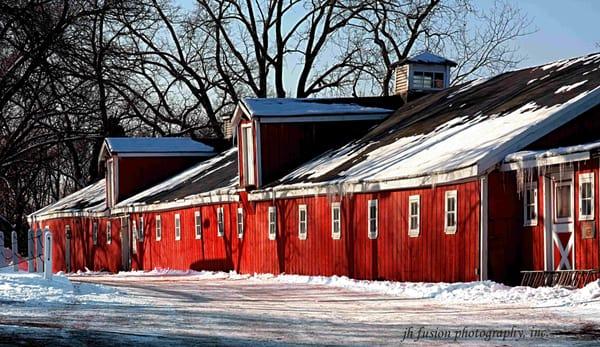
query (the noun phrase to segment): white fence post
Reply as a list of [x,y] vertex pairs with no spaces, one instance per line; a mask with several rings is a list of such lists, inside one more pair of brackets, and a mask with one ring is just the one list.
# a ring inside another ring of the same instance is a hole
[[0,267],[2,267],[6,266],[5,250],[4,237],[4,232],[0,230]]
[[42,230],[38,227],[38,228],[36,232],[36,270],[39,274],[43,272],[43,255],[42,250],[43,250],[42,246],[43,242],[42,234]]
[[44,278],[48,280],[52,280],[52,234],[47,227],[44,234],[45,243],[44,248]]
[[28,229],[27,238],[28,236],[28,251],[27,255],[28,259],[28,272],[30,273],[34,272],[34,232],[32,229]]
[[18,253],[18,241],[17,234],[16,230],[12,230],[12,250],[13,266],[13,270],[18,273],[19,267],[18,269],[19,264]]

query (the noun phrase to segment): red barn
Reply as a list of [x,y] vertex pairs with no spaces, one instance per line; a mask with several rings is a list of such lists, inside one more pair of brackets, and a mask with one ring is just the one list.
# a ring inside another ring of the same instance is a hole
[[[237,108],[232,121],[237,142],[234,148],[120,201],[96,216],[123,237],[113,238],[114,250],[96,235],[95,210],[68,197],[49,208],[32,214],[33,221],[49,214],[59,221],[54,226],[59,252],[67,218],[80,218],[82,245],[72,269],[149,269],[160,267],[184,269],[307,274],[312,275],[345,275],[353,278],[410,281],[467,281],[487,279],[516,284],[522,270],[598,269],[600,261],[597,188],[600,117],[600,54],[559,61],[446,88],[451,61],[425,54],[397,68],[397,91],[403,98],[289,99],[245,99]],[[64,263],[58,262],[56,270],[64,269]]]

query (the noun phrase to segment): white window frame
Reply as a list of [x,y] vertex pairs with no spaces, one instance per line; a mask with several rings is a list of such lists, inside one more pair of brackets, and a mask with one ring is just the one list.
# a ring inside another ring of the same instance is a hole
[[225,229],[224,222],[224,212],[223,207],[218,207],[216,216],[217,218],[217,236],[219,237],[223,237],[225,232],[224,229]]
[[139,222],[138,239],[139,242],[143,242],[144,240],[144,217],[142,216],[140,216]]
[[[368,215],[367,221],[367,225],[368,235],[369,239],[377,239],[378,235],[378,200],[376,199],[371,199],[373,200],[368,200],[367,209],[368,210],[367,217]],[[372,212],[372,207],[375,207],[375,214],[373,217]],[[374,226],[374,230],[372,230],[372,225],[371,221],[374,220],[375,222]]]
[[[408,201],[408,219],[407,217],[408,223],[408,235],[411,237],[418,237],[420,233],[420,216],[421,212],[420,203],[420,195],[410,195]],[[412,205],[417,203],[417,214],[412,214]],[[417,219],[416,227],[413,228],[412,223],[412,217],[416,217]]]
[[137,227],[137,223],[135,219],[133,220],[132,221],[132,234],[135,242],[136,241],[137,241],[139,237],[139,232]]
[[[525,190],[523,198],[523,216],[524,226],[538,226],[538,185],[537,181],[534,182],[530,182],[525,185]],[[528,204],[527,199],[528,193],[530,191],[532,191],[533,199],[533,204]],[[534,210],[535,218],[531,219],[529,218],[528,209],[531,206]]]
[[[331,204],[331,218],[332,222],[331,226],[332,234],[332,239],[337,240],[341,239],[341,204],[338,202],[334,202],[332,203]],[[334,211],[337,210],[338,212],[338,218],[336,221]],[[336,230],[336,223],[337,225],[337,233]]]
[[160,241],[162,238],[162,224],[161,215],[156,215],[155,218],[155,237],[156,241]]
[[[555,224],[561,224],[572,223],[574,216],[574,194],[575,196],[573,178],[570,179],[558,180],[553,182],[553,188],[552,186],[553,194],[553,203],[552,209],[553,219]],[[558,212],[556,208],[556,202],[558,201],[558,197],[556,195],[557,188],[560,186],[565,186],[569,184],[571,193],[570,196],[570,208],[571,208],[570,212],[571,216],[566,218],[558,218]]]
[[244,212],[242,207],[238,207],[240,208],[237,208],[237,235],[239,239],[243,239],[244,229]]
[[268,209],[267,219],[268,225],[268,236],[269,240],[274,240],[276,239],[277,231],[277,215],[276,206],[269,206]]
[[98,229],[99,227],[98,222],[99,221],[95,220],[92,225],[92,234],[93,244],[95,247],[98,243]]
[[[444,229],[446,234],[455,234],[457,230],[458,222],[458,201],[457,190],[450,190],[445,192],[445,196],[444,203],[445,204],[444,211],[445,211],[444,216]],[[454,199],[454,211],[448,211],[448,203],[450,199]],[[454,225],[448,225],[448,217],[450,214],[454,214]]]
[[181,218],[180,214],[175,214],[174,218],[174,222],[175,240],[177,241],[181,240]]
[[[308,217],[307,205],[303,204],[299,204],[301,205],[298,205],[298,236],[300,240],[305,240],[307,239]],[[302,220],[302,212],[304,212],[304,220]]]
[[202,219],[201,212],[200,210],[196,210],[194,213],[195,236],[195,239],[202,239]]
[[[595,194],[594,175],[593,171],[588,173],[582,173],[578,175],[579,193],[578,199],[579,205],[578,210],[579,208],[579,221],[587,221],[594,220],[595,212]],[[583,200],[582,189],[583,184],[587,184],[588,182],[591,186],[591,195],[588,199],[590,200],[591,205],[590,214],[583,214],[582,204]]]
[[256,185],[255,165],[254,150],[254,137],[252,124],[242,124],[241,127],[241,137],[240,141],[242,142],[242,170],[244,177],[243,177],[245,185],[248,186]]
[[110,220],[107,220],[106,225],[106,244],[111,244],[112,242],[112,226]]

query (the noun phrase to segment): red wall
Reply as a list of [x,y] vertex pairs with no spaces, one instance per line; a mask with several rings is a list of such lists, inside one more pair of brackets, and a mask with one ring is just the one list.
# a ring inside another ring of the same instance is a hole
[[[278,211],[278,232],[276,241],[267,240],[267,211],[272,202],[243,202],[250,223],[247,226],[239,263],[235,270],[245,273],[263,272],[314,275],[342,275],[363,279],[383,279],[409,281],[468,281],[477,279],[479,224],[479,183],[475,181],[456,185],[424,189],[364,194],[355,194],[342,199],[342,240],[333,240],[331,236],[331,216],[329,198],[325,196],[280,200],[275,201]],[[443,221],[444,207],[444,191],[457,188],[459,204],[458,231],[453,235],[445,234]],[[408,195],[421,194],[421,235],[413,239],[408,236],[407,206]],[[379,234],[377,240],[369,240],[367,233],[367,201],[374,198],[379,199]],[[298,238],[298,222],[297,209],[299,204],[306,204],[308,209],[308,237],[305,241]]]
[[304,123],[260,124],[262,183],[267,184],[280,178],[301,164],[332,148],[336,148],[366,133],[377,121],[365,121],[339,122],[310,122]]
[[[119,222],[115,223],[115,219],[96,219],[77,217],[71,218],[61,218],[46,220],[39,223],[42,228],[49,227],[52,233],[53,239],[53,272],[66,271],[66,237],[65,230],[66,225],[70,225],[71,229],[70,251],[71,269],[73,272],[80,270],[84,271],[86,267],[93,271],[105,271],[116,272],[120,270],[121,260],[121,254],[120,237],[118,232]],[[98,221],[99,225],[98,239],[96,245],[93,244],[92,235],[92,220]],[[113,223],[112,230],[112,240],[111,244],[106,244],[106,224],[109,220]]]
[[117,201],[121,201],[158,183],[177,174],[190,167],[206,159],[205,157],[187,157],[180,156],[176,157],[119,157],[118,162],[119,188]]
[[[330,197],[325,196],[278,200],[274,203],[278,209],[278,232],[276,241],[268,240],[267,211],[272,202],[248,202],[243,192],[241,203],[216,204],[178,210],[160,212],[162,223],[162,240],[155,240],[155,213],[133,214],[129,220],[136,220],[138,227],[140,215],[144,217],[144,243],[138,243],[137,254],[132,254],[132,268],[149,270],[157,267],[177,269],[236,271],[243,273],[290,273],[312,275],[344,275],[355,278],[413,281],[469,281],[477,279],[479,222],[479,183],[474,181],[451,186],[370,194],[356,194],[342,198],[342,235],[340,241],[331,238],[331,220]],[[91,245],[92,220],[83,218],[49,220],[43,223],[55,231],[54,271],[64,270],[64,225],[70,223],[73,229],[72,252],[73,271],[87,267],[93,270],[119,271],[121,257],[118,219],[113,219],[113,239],[111,245],[106,245],[104,222],[100,223],[98,246]],[[444,207],[444,191],[457,188],[459,201],[458,230],[454,235],[445,234],[443,221]],[[407,206],[408,196],[413,194],[421,195],[421,235],[413,239],[408,236]],[[377,239],[369,240],[367,233],[367,200],[376,198],[379,202],[379,234]],[[306,241],[298,239],[298,204],[306,204],[308,208],[308,236]],[[223,237],[217,237],[216,210],[218,206],[224,207],[225,233]],[[244,207],[244,238],[238,240],[236,228],[238,206]],[[203,231],[201,240],[195,240],[194,212],[199,209],[202,214]],[[176,241],[174,234],[174,213],[181,214],[181,240]]]

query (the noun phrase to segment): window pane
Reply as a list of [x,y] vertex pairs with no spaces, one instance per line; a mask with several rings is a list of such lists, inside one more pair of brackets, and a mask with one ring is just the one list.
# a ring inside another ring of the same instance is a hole
[[437,88],[444,88],[444,74],[442,73],[435,73],[434,76],[434,87]]
[[418,217],[416,216],[411,216],[410,223],[410,229],[413,230],[419,229],[418,228]]
[[581,186],[581,193],[582,199],[590,198],[591,196],[591,183],[583,183]]
[[592,201],[589,199],[585,199],[581,201],[582,207],[582,215],[588,216],[592,214],[591,205]]
[[556,187],[556,218],[571,218],[571,189],[570,185],[562,185]]
[[376,220],[377,219],[373,218],[371,219],[370,220],[370,230],[368,231],[372,232],[375,232],[376,230]]

